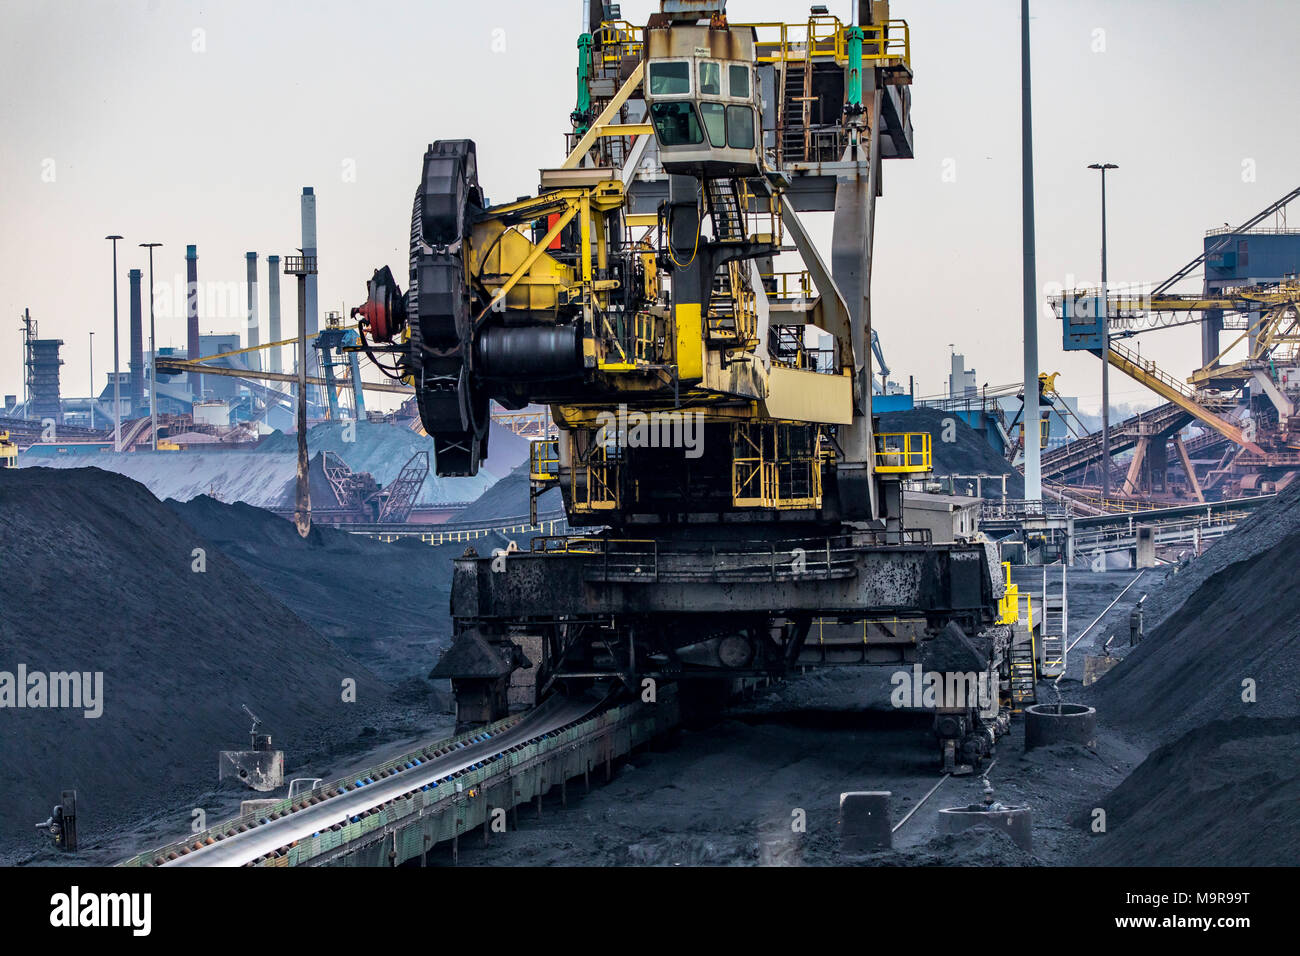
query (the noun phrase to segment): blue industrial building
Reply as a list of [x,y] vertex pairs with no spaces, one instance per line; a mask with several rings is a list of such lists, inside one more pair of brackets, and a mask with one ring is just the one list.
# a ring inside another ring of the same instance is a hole
[[[1257,227],[1242,231],[1226,228],[1211,231],[1203,238],[1206,257],[1204,272],[1204,292],[1209,295],[1232,287],[1275,284],[1286,277],[1300,273],[1300,230]],[[1209,365],[1221,351],[1220,337],[1224,324],[1222,311],[1205,312],[1202,327],[1202,365]]]

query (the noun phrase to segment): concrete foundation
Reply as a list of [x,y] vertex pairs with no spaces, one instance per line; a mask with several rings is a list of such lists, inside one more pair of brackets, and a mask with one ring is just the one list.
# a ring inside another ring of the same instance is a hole
[[1093,748],[1096,743],[1096,710],[1083,705],[1066,703],[1062,704],[1035,704],[1025,709],[1025,750],[1057,743],[1074,743]]
[[941,809],[939,813],[939,827],[941,833],[949,834],[958,833],[976,826],[984,825],[1006,832],[1019,847],[1032,853],[1032,811],[1027,807],[1001,807],[997,805],[987,808],[981,805],[972,806]]

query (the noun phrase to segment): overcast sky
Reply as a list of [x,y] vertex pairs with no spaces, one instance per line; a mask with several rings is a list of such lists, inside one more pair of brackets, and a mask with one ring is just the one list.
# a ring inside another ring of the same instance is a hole
[[[43,336],[65,339],[64,395],[87,393],[88,332],[94,330],[96,388],[112,362],[110,233],[121,233],[122,365],[126,365],[126,269],[146,265],[139,242],[161,241],[155,262],[157,283],[183,282],[185,244],[198,245],[200,281],[242,282],[247,252],[290,254],[299,243],[299,193],[308,184],[318,193],[321,311],[359,304],[373,267],[389,263],[403,276],[411,203],[425,144],[437,138],[474,138],[485,192],[496,202],[536,191],[538,167],[558,165],[574,97],[575,44],[581,1],[453,0],[5,0],[0,7],[0,296],[5,320],[0,348],[0,392],[21,393],[20,313],[29,306]],[[1205,229],[1240,221],[1298,185],[1300,75],[1294,55],[1300,8],[1293,0],[1034,0],[1032,24],[1039,288],[1099,278],[1099,186],[1090,161],[1120,164],[1109,176],[1111,281],[1158,282],[1199,252]],[[916,159],[886,161],[876,227],[873,316],[896,380],[915,375],[918,395],[945,387],[950,343],[978,369],[979,383],[1004,384],[1022,375],[1018,1],[896,0],[890,9],[911,24]],[[1061,353],[1059,322],[1040,320],[1041,367],[1063,373],[1060,388],[1095,409],[1100,391],[1097,359]],[[1199,356],[1195,329],[1143,335],[1142,352],[1185,376]],[[730,0],[733,22],[802,18],[806,3]],[[183,311],[159,316],[159,345],[185,346]],[[242,305],[225,316],[202,315],[203,331],[242,330]],[[1140,386],[1121,380],[1111,384],[1115,404],[1153,401]],[[623,16],[638,23],[659,6],[654,0],[623,0]],[[285,321],[295,309],[292,285],[285,284]],[[821,216],[815,234],[829,239],[829,216]],[[847,18],[849,3],[839,0],[831,9]]]

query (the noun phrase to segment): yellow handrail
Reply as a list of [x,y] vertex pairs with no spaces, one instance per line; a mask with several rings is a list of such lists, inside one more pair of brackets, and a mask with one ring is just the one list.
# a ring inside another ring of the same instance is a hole
[[875,453],[875,470],[880,473],[920,473],[932,471],[932,435],[926,431],[914,433],[881,433],[876,435],[877,445]]

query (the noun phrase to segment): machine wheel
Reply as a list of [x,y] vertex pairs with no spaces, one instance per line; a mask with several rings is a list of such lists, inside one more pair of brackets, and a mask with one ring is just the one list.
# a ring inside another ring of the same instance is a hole
[[425,429],[435,442],[435,472],[440,476],[473,476],[486,454],[490,404],[486,392],[476,386],[472,342],[472,302],[462,254],[462,242],[482,201],[478,184],[474,144],[467,140],[434,142],[425,155],[423,180],[413,202],[410,257],[410,279],[407,312],[411,316],[408,361],[415,380],[417,404]]

